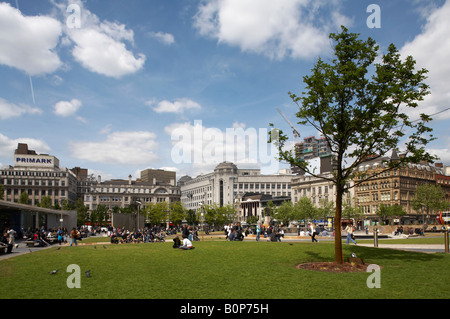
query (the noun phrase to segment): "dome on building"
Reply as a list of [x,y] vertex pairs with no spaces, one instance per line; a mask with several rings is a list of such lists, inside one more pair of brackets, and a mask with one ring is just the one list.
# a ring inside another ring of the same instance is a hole
[[220,163],[214,170],[214,172],[219,173],[221,173],[230,172],[234,174],[237,173],[237,167],[234,163],[228,162],[225,161],[225,162]]
[[187,182],[193,179],[191,178],[193,177],[191,177],[187,175],[186,175],[182,177],[178,180],[178,186],[182,186]]

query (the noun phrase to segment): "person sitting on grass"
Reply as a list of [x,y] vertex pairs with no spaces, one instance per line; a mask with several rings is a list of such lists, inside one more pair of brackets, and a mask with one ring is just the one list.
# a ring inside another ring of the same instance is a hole
[[187,238],[189,237],[183,236],[183,245],[179,247],[179,249],[184,250],[190,250],[195,248],[194,246],[193,248],[192,242]]
[[179,238],[179,236],[177,236],[173,239],[174,245],[173,243],[173,248],[180,248],[181,244],[181,242]]

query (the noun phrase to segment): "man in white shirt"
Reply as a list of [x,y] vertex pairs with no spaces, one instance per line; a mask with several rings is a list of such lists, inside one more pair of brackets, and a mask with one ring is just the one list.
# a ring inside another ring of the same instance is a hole
[[194,248],[191,241],[186,237],[184,237],[183,241],[183,245],[179,247],[182,250],[187,250],[194,249]]

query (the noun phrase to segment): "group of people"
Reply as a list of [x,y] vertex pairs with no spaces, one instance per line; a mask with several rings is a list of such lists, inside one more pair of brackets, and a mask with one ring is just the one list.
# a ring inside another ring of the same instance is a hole
[[155,226],[150,228],[139,229],[136,231],[130,231],[126,229],[113,227],[111,230],[108,230],[108,234],[110,238],[111,244],[119,244],[132,243],[136,244],[140,243],[159,242],[164,242],[167,234],[164,228]]
[[[191,250],[195,248],[192,243],[192,239],[194,238],[194,234],[196,234],[197,232],[197,229],[193,227],[188,227],[187,225],[183,225],[182,229],[181,230],[181,235],[183,239],[182,242],[179,237],[180,236],[176,236],[173,240],[173,248],[183,250]],[[197,235],[197,239],[198,237],[198,233]]]
[[17,245],[15,242],[16,235],[17,233],[14,229],[10,228],[5,228],[0,241],[0,246],[6,247],[6,253],[11,253],[13,248],[16,247],[17,249]]

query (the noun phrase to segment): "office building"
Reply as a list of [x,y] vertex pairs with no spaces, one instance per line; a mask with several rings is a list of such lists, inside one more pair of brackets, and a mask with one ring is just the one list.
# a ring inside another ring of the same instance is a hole
[[5,167],[0,170],[0,182],[4,187],[4,200],[17,203],[22,193],[28,193],[29,204],[33,205],[37,205],[41,202],[43,197],[50,197],[52,205],[61,205],[65,200],[69,203],[75,204],[77,197],[77,177],[74,172],[66,168],[59,168],[59,159],[54,156],[46,154],[38,154],[33,150],[28,150],[28,145],[20,143],[14,153],[14,166]]
[[185,208],[197,211],[201,208],[203,204],[210,205],[215,203],[221,206],[230,205],[236,205],[236,200],[238,196],[248,193],[255,193],[269,195],[276,197],[282,196],[291,197],[291,180],[293,176],[290,172],[283,172],[279,174],[262,175],[260,169],[239,169],[235,164],[228,162],[223,162],[216,167],[213,172],[195,177],[184,176],[177,182],[181,189],[181,201]]

